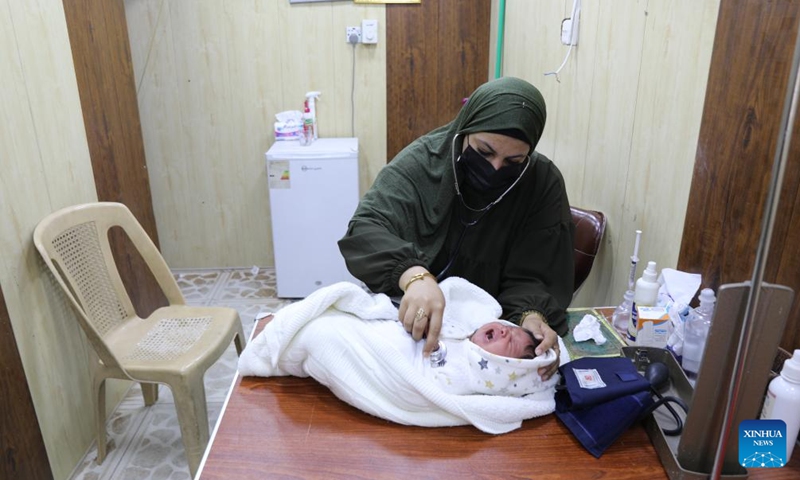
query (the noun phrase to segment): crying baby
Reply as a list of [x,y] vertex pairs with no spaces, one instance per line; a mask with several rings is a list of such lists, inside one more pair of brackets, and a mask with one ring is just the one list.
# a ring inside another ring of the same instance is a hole
[[535,350],[541,341],[536,339],[531,331],[523,327],[505,322],[495,321],[484,324],[469,336],[469,340],[490,353],[501,356],[519,359],[532,359],[536,357]]
[[[542,391],[544,386],[541,378],[538,373],[538,369],[553,362],[556,355],[552,349],[544,354],[537,356],[535,350],[539,342],[529,330],[504,320],[497,320],[485,323],[468,335],[460,338],[444,335],[440,339],[439,351],[431,352],[431,361],[425,363],[425,376],[438,383],[445,392],[462,395],[475,394],[522,396]],[[437,360],[437,355],[445,357]]]

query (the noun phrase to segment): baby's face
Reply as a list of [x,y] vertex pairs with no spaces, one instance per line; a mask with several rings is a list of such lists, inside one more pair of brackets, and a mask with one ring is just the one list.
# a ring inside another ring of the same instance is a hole
[[536,345],[531,335],[525,330],[518,326],[511,326],[505,323],[495,321],[486,324],[477,329],[471,336],[470,340],[488,352],[498,355],[514,358],[522,358],[528,356],[531,358],[535,356],[534,351]]

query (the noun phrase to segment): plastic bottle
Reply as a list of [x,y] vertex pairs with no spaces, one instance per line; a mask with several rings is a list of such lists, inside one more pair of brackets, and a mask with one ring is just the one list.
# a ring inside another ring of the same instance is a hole
[[307,146],[314,142],[313,131],[313,126],[312,119],[310,114],[310,110],[306,101],[306,105],[304,108],[304,112],[302,115],[303,127],[300,144],[303,146]]
[[309,110],[312,126],[312,130],[313,140],[318,139],[318,124],[317,120],[315,102],[322,93],[318,91],[311,91],[306,93],[306,104]]
[[694,310],[694,314],[688,316],[684,325],[684,341],[682,361],[682,366],[688,377],[692,378],[696,377],[700,367],[712,320],[716,298],[713,290],[709,288],[704,288],[699,295],[700,305]]
[[786,443],[787,451],[784,461],[788,462],[791,458],[800,427],[800,348],[793,351],[793,356],[785,361],[779,376],[773,379],[769,384],[760,419],[780,419],[786,423]]
[[657,281],[657,265],[655,261],[649,261],[642,275],[636,282],[634,289],[634,296],[631,316],[631,320],[628,325],[628,340],[635,343],[637,334],[637,317],[636,307],[649,306],[656,306],[658,296],[659,284]]
[[633,304],[634,294],[634,290],[627,290],[624,295],[623,301],[615,310],[612,316],[612,324],[616,331],[623,337],[627,335],[627,331],[630,320]]

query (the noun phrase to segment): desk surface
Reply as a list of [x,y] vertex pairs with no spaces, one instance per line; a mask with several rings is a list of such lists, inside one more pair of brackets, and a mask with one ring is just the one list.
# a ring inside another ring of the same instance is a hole
[[[656,479],[668,477],[642,425],[630,428],[598,459],[589,454],[553,414],[525,421],[520,429],[498,436],[486,434],[470,426],[443,428],[425,428],[398,425],[366,414],[337,399],[330,391],[313,380],[289,377],[237,377],[208,449],[199,475],[200,479],[337,478],[393,479],[398,478],[570,478]],[[800,455],[796,449],[790,466],[779,469],[750,469],[750,478],[800,479]]]

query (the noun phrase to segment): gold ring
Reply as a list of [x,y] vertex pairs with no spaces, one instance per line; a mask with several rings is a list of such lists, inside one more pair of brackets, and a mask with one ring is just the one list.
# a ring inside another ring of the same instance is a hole
[[425,316],[425,312],[423,308],[419,308],[416,313],[414,318],[414,322],[416,322],[423,318]]

